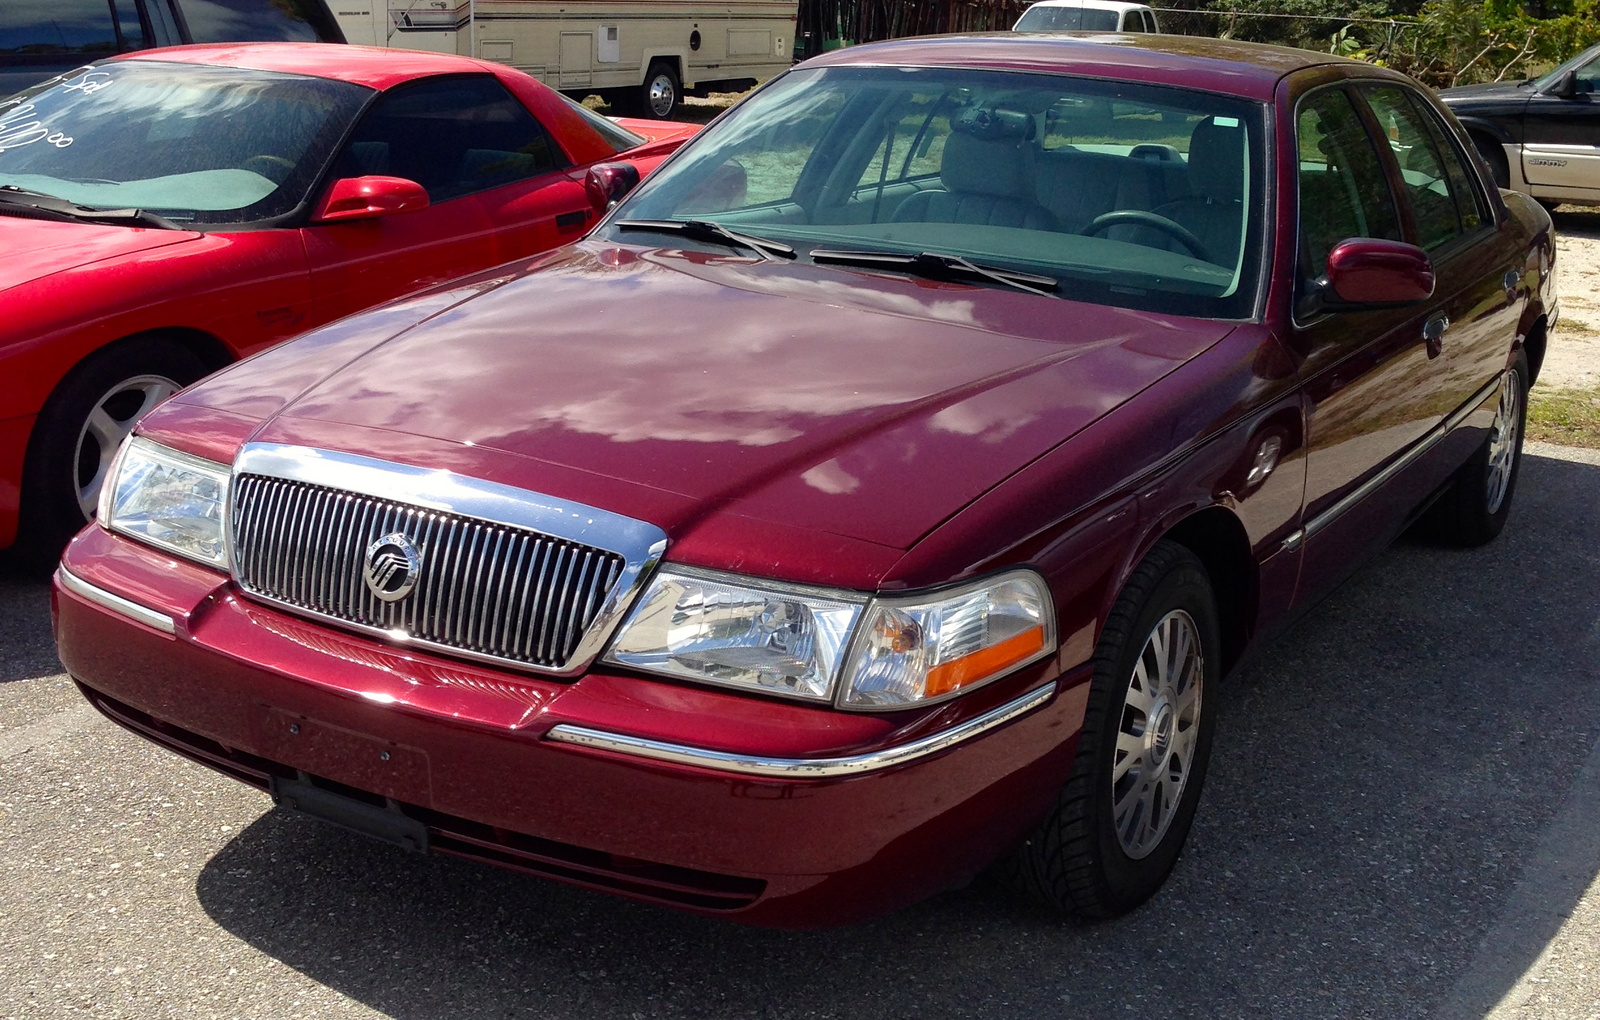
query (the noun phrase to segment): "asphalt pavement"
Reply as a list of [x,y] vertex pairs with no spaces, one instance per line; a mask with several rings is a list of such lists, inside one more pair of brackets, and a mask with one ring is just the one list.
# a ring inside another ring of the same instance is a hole
[[1191,842],[1165,890],[1126,919],[1093,925],[1062,923],[1015,902],[985,878],[873,923],[827,932],[774,932],[685,915],[460,861],[416,855],[270,809],[267,798],[121,731],[86,709],[53,655],[46,583],[0,573],[0,1017],[20,1017],[751,1018],[1134,1017],[1253,1018],[1589,1018],[1600,1016],[1600,676],[1600,454],[1530,446],[1508,530],[1494,545],[1464,553],[1402,538],[1224,686],[1210,775]]

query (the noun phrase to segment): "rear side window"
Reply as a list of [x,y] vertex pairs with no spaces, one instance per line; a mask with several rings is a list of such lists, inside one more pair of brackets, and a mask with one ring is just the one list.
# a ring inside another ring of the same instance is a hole
[[425,187],[433,204],[543,174],[566,165],[566,158],[532,115],[493,78],[486,76],[433,80],[399,89],[380,98],[367,113],[341,156],[335,172],[337,177],[380,175],[410,179]]
[[200,43],[242,41],[316,41],[329,38],[326,15],[319,0],[181,0],[179,6],[193,42]]
[[[103,0],[5,0],[0,5],[0,57],[17,57],[35,55],[68,55],[89,57],[109,55],[139,43],[131,39],[126,46],[119,46],[117,21],[113,18],[112,5]],[[138,23],[136,15],[130,20],[136,28]]]
[[1431,250],[1479,227],[1484,219],[1458,154],[1418,105],[1399,87],[1385,86],[1362,89],[1387,139],[1401,171],[1401,177],[1415,217],[1420,246]]

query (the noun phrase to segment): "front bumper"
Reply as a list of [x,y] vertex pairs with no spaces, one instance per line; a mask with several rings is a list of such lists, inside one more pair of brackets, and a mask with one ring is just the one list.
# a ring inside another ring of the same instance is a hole
[[310,622],[241,598],[225,577],[92,527],[69,547],[55,585],[57,637],[63,662],[94,705],[135,732],[259,788],[296,777],[404,814],[426,825],[433,848],[628,896],[762,924],[804,927],[844,923],[886,912],[965,879],[1017,841],[1048,811],[1070,765],[1088,691],[1084,676],[1061,677],[1049,660],[954,702],[894,715],[853,714],[663,681],[593,672],[571,683],[518,675],[392,646]]

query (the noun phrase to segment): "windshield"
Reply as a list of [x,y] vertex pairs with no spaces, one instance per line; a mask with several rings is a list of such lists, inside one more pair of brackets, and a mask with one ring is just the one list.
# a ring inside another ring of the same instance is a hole
[[839,251],[955,255],[990,268],[1052,278],[1056,295],[1098,303],[1218,318],[1248,318],[1254,314],[1262,240],[1264,107],[1258,103],[1182,89],[1050,75],[946,69],[844,67],[793,71],[729,111],[640,186],[607,220],[608,237],[625,242],[639,241],[637,221],[703,220],[834,261]]
[[[1592,63],[1600,70],[1600,46],[1594,46],[1561,64],[1534,82],[1534,88],[1538,91],[1545,91],[1554,86],[1557,80],[1568,70],[1585,68]],[[1594,68],[1588,74],[1580,73],[1579,78],[1593,79],[1600,76]]]
[[1102,9],[1071,7],[1050,7],[1035,5],[1024,13],[1014,27],[1014,31],[1033,32],[1070,31],[1078,30],[1093,31],[1116,31],[1118,27],[1118,11]]
[[560,93],[555,93],[566,105],[576,111],[610,146],[613,152],[619,152],[644,144],[647,139],[629,130],[613,120],[601,115]]
[[360,86],[316,78],[243,69],[138,60],[84,67],[0,102],[0,184],[42,193],[92,208],[140,208],[177,222],[197,225],[250,222],[281,216],[300,205],[342,132],[373,91]]

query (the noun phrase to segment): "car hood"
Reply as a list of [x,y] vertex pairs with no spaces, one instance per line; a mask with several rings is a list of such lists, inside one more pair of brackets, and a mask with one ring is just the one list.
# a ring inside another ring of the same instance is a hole
[[[380,309],[289,344],[184,395],[180,401],[276,418],[255,437],[379,456],[428,447],[429,468],[455,462],[463,470],[652,521],[677,537],[711,514],[732,515],[903,549],[984,491],[1228,334],[1228,323],[1171,318],[1014,292],[833,268],[588,243],[414,303],[429,316],[396,333],[375,320],[397,312]],[[440,441],[461,452],[440,462]],[[502,474],[492,455],[516,461]]]
[[5,258],[0,260],[0,290],[12,288],[61,272],[104,260],[192,241],[202,236],[197,232],[150,228],[41,220],[5,215],[0,217],[0,227],[5,237]]
[[1450,88],[1438,91],[1438,97],[1453,109],[1470,109],[1482,106],[1502,107],[1523,105],[1534,93],[1531,86],[1512,82],[1499,82]]

